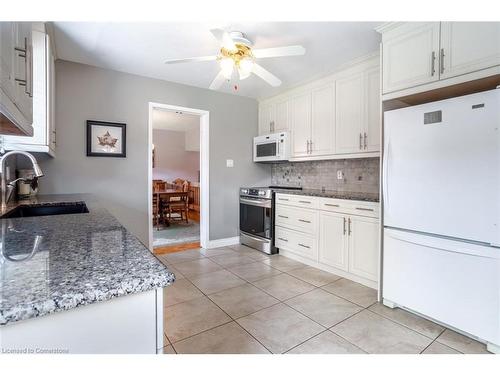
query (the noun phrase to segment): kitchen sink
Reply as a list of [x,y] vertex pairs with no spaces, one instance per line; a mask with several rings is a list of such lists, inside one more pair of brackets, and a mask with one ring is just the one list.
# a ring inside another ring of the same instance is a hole
[[72,214],[88,213],[89,211],[85,203],[83,202],[67,202],[63,203],[37,204],[31,204],[21,205],[1,216],[1,218],[18,218],[23,217],[46,216]]

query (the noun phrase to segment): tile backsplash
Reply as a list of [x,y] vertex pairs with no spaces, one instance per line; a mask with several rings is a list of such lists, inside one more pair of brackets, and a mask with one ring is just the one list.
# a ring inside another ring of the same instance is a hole
[[[298,186],[309,189],[322,189],[349,192],[379,193],[379,158],[365,158],[363,159],[349,159],[329,160],[298,162],[290,162],[273,164],[271,169],[272,177],[272,185],[285,186]],[[343,175],[343,179],[337,179],[337,171],[342,171]]]

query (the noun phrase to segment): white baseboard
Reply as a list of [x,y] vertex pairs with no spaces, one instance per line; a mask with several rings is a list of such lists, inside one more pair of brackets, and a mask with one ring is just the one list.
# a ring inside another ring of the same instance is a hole
[[214,240],[210,240],[207,247],[210,248],[214,248],[239,244],[240,242],[240,238],[241,237],[237,236],[235,237],[225,238]]

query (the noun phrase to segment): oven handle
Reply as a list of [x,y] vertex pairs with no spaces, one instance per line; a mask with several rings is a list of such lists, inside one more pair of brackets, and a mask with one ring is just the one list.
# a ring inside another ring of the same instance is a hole
[[241,198],[240,196],[240,203],[241,203],[254,206],[267,208],[271,208],[271,200],[265,200],[249,199]]

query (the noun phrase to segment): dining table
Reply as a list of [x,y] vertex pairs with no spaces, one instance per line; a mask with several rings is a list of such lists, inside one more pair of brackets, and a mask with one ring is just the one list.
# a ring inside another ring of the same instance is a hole
[[[181,191],[183,190],[176,189],[166,188],[168,189],[160,190],[154,190],[153,192],[153,196],[156,196],[158,202],[160,203],[162,200],[162,198],[168,201],[173,197],[178,197],[181,199],[188,199],[188,196],[189,192]],[[162,216],[161,214],[161,218],[166,226],[170,226],[170,224],[167,217]],[[157,223],[157,229],[159,230],[158,224],[158,220]]]

